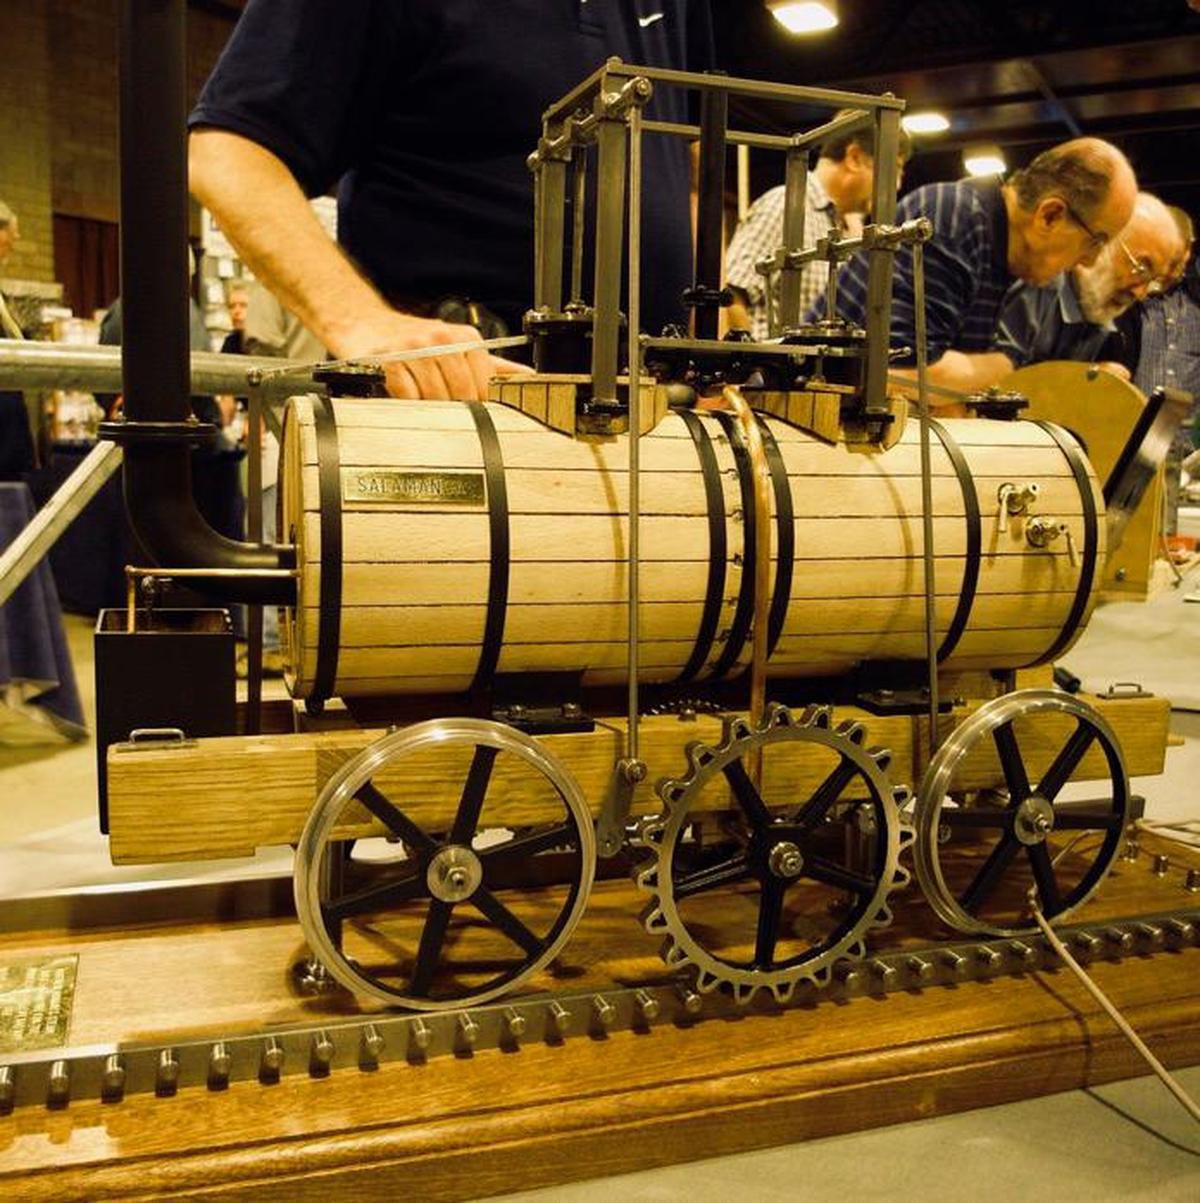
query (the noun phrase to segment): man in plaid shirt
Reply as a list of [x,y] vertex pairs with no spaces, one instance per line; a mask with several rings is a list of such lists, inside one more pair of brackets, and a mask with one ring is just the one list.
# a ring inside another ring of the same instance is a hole
[[[818,163],[807,175],[804,250],[832,231],[844,232],[847,218],[868,212],[874,183],[874,130],[869,128],[833,135],[820,145]],[[729,324],[735,328],[749,329],[756,341],[768,338],[767,278],[756,272],[754,263],[773,254],[783,242],[785,187],[777,186],[760,195],[738,227],[728,249],[726,259],[726,282],[735,292],[735,302],[729,311]],[[804,314],[824,291],[829,269],[826,261],[816,261],[802,267],[800,282],[800,313]],[[901,130],[899,168],[903,169],[912,145],[908,134]],[[777,272],[770,277],[772,304],[778,310],[781,279]]]

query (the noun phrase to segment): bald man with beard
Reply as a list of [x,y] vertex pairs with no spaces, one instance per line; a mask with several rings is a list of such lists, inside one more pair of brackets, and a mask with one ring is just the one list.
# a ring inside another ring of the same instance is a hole
[[1124,379],[1130,379],[1130,367],[1114,358],[1120,345],[1114,321],[1148,295],[1155,283],[1165,278],[1183,250],[1177,225],[1163,201],[1143,191],[1137,196],[1130,222],[1105,246],[1092,264],[1080,264],[1044,288],[1022,283],[1010,290],[1001,313],[995,347],[1012,361],[1014,368],[1048,360],[1096,362]]

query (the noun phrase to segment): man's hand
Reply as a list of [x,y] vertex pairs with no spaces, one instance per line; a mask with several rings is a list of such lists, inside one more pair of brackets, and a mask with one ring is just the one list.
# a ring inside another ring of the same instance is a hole
[[1122,363],[1111,361],[1101,362],[1096,365],[1099,369],[1109,373],[1125,381],[1131,381],[1131,374],[1127,367]]
[[[523,365],[491,355],[482,349],[406,362],[384,362],[388,392],[397,398],[420,399],[487,400],[489,380],[494,376],[520,374],[531,370]],[[483,341],[475,327],[417,317],[393,311],[359,327],[338,352],[347,358],[369,359],[372,355]]]

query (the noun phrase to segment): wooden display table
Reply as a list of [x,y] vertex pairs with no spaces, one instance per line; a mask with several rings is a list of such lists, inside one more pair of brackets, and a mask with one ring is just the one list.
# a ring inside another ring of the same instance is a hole
[[[580,1021],[561,1041],[530,1032],[514,1046],[441,1055],[438,1032],[456,1016],[427,1017],[435,1035],[428,1057],[401,1057],[364,1068],[337,1060],[324,1076],[292,1064],[277,1081],[237,1080],[238,1049],[314,1028],[344,1049],[343,1034],[373,1020],[394,1048],[397,1020],[338,993],[305,999],[292,990],[287,967],[301,950],[296,921],[282,918],[253,922],[9,936],[0,941],[0,965],[21,958],[79,957],[68,1057],[85,1045],[126,1049],[132,1088],[118,1101],[79,1097],[60,1105],[21,1104],[0,1120],[0,1192],[21,1200],[134,1197],[295,1199],[306,1195],[459,1199],[707,1157],[1010,1101],[1138,1074],[1143,1064],[1075,980],[1036,943],[1027,973],[1008,960],[990,979],[880,992],[869,983],[835,985],[822,1002],[781,1009],[762,1001],[740,1011],[712,996],[693,1020],[665,1009],[658,1022],[608,1032]],[[1200,947],[1177,926],[1153,953],[1128,917],[1200,910],[1199,898],[1182,887],[1184,866],[1200,859],[1146,836],[1137,861],[1119,861],[1100,893],[1077,918],[1092,933],[1135,932],[1129,956],[1107,960],[1113,939],[1091,958],[1090,971],[1166,1063],[1200,1062]],[[567,955],[539,987],[556,993],[513,999],[527,1011],[644,984],[666,997],[675,987],[632,917],[636,895],[624,881],[601,883]],[[186,1086],[169,1098],[132,1090],[137,1048],[184,1050],[225,1041],[236,1068],[228,1085]],[[929,946],[936,926],[915,897],[895,926],[877,934],[871,954],[901,956]],[[1162,877],[1151,868],[1158,851],[1169,851],[1172,865]]]

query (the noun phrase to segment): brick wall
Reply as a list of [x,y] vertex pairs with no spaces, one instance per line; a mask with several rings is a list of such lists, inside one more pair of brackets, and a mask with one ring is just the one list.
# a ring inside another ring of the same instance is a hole
[[18,215],[22,239],[0,269],[0,274],[7,278],[46,281],[54,279],[51,216],[51,139],[48,88],[50,76],[48,49],[48,4],[41,0],[5,5],[1,24],[3,31],[3,64],[0,68],[0,111],[4,127],[0,139],[0,196]]
[[[0,108],[5,128],[0,140],[0,194],[20,215],[22,241],[2,271],[5,276],[39,280],[54,279],[52,216],[53,212],[111,222],[118,220],[119,184],[117,91],[117,0],[14,0],[3,5],[3,68],[0,72]],[[188,73],[190,97],[195,97],[232,28],[232,19],[209,10],[188,9]]]

